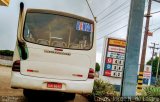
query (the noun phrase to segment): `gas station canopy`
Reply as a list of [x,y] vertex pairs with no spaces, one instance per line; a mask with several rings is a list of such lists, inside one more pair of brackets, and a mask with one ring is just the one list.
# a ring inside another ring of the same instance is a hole
[[9,6],[9,4],[10,0],[0,0],[0,6]]

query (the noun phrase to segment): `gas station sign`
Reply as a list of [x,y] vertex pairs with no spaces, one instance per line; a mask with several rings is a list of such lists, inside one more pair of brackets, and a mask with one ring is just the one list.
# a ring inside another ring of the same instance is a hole
[[126,46],[126,42],[116,39],[110,39],[109,42],[110,45],[122,46],[125,47]]
[[105,57],[103,63],[104,68],[103,72],[103,76],[107,77],[110,78],[108,77],[117,78],[121,78],[122,76],[123,69],[124,67],[125,53],[126,45],[126,41],[124,40],[119,39],[115,38],[107,38],[106,42],[105,43],[105,47],[104,51],[105,55],[104,53]]
[[151,81],[152,71],[152,66],[150,65],[145,65],[143,75],[143,84],[145,84],[150,85]]
[[9,4],[10,0],[0,0],[0,6],[9,6]]

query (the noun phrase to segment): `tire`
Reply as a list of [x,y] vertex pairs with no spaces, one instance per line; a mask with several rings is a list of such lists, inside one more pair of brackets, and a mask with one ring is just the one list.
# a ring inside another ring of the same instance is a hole
[[[23,94],[27,98],[33,97],[39,95],[40,93],[38,93],[38,91],[35,90],[25,89],[23,90]],[[37,94],[38,93],[38,94]]]
[[75,93],[65,93],[65,95],[66,99],[70,100],[74,100],[76,95]]
[[23,94],[27,99],[29,97],[31,92],[29,91],[31,90],[25,89],[23,90]]

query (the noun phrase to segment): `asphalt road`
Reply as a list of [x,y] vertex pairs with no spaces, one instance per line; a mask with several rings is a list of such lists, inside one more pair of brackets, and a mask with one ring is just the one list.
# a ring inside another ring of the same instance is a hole
[[82,96],[77,94],[75,99],[73,100],[66,100],[62,98],[64,97],[56,97],[58,96],[54,97],[55,96],[51,97],[47,96],[43,97],[44,96],[38,97],[40,96],[36,97],[33,97],[28,99],[23,96],[23,90],[21,89],[14,89],[10,88],[10,84],[11,72],[11,68],[9,67],[5,67],[0,65],[0,102],[88,102],[86,98]]

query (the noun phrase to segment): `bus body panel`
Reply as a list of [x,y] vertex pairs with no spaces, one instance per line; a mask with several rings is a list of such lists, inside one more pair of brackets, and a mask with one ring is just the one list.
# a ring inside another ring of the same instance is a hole
[[[73,93],[77,93],[82,94],[87,93],[91,93],[93,89],[93,85],[94,81],[93,79],[88,79],[84,81],[77,81],[65,80],[61,80],[45,78],[40,78],[28,76],[25,76],[21,74],[16,72],[12,72],[11,85],[12,88],[21,88],[26,89],[37,90],[54,91],[64,92]],[[47,82],[53,82],[62,83],[62,87],[61,89],[51,88],[47,88]]]
[[[53,47],[51,47],[39,45],[27,43],[28,52],[29,56],[27,60],[22,60],[21,63],[21,74],[26,75],[38,77],[52,78],[59,79],[78,80],[86,80],[88,76],[89,68],[91,68],[91,58],[86,54],[84,54],[72,53],[72,51],[67,49],[63,51],[55,51]],[[70,51],[70,55],[66,54]],[[42,48],[37,48],[37,46],[41,47]],[[46,51],[50,51],[50,53],[48,52],[44,52]],[[84,53],[88,51],[83,51]]]

